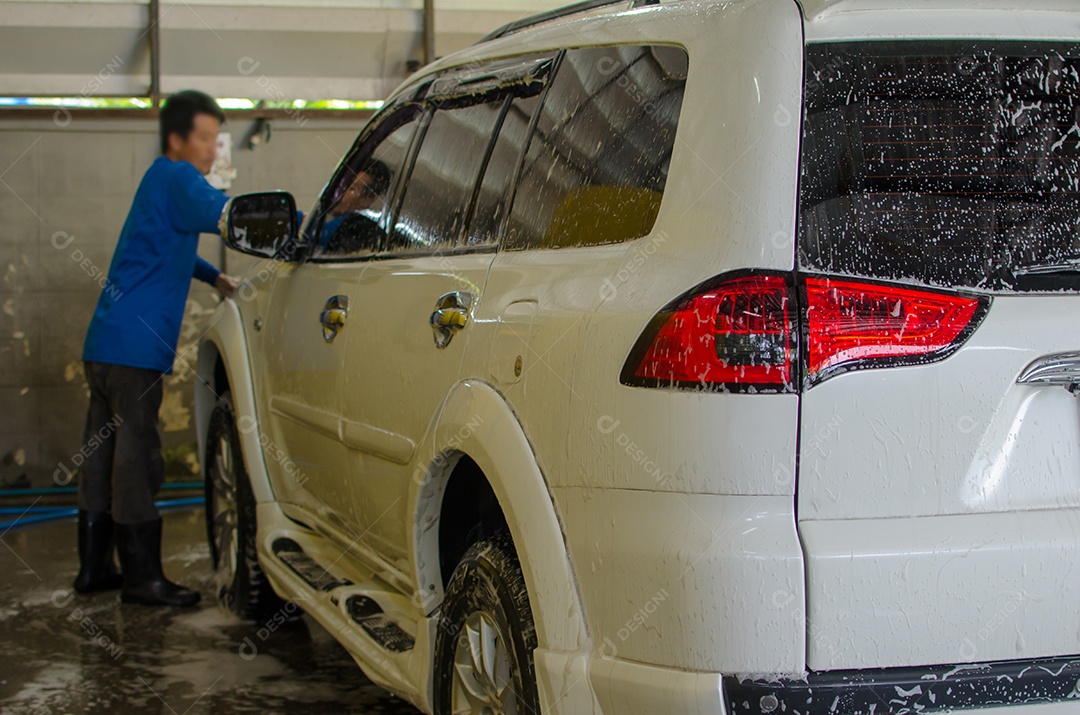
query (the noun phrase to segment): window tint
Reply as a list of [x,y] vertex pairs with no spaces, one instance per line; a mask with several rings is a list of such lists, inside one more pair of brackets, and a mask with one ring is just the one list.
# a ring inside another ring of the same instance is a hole
[[482,179],[465,243],[471,246],[497,243],[500,225],[505,217],[514,175],[528,136],[528,129],[532,116],[539,104],[539,92],[531,96],[514,98],[505,114]]
[[510,248],[550,248],[604,244],[642,237],[653,228],[667,176],[681,106],[687,68],[687,55],[683,49],[663,46],[625,46],[578,49],[567,51],[546,94],[524,160],[509,219],[506,242]]
[[498,121],[506,102],[505,95],[488,100],[459,100],[453,103],[443,103],[435,108],[423,138],[409,177],[389,248],[391,251],[436,249],[455,246],[462,232],[471,198]]
[[319,232],[312,256],[318,258],[340,258],[367,255],[384,250],[389,201],[395,180],[404,165],[412,138],[418,123],[419,110],[413,106],[389,116],[376,128],[368,142],[370,149],[361,148],[350,160],[340,175]]
[[1075,207],[1080,185],[1080,53],[1077,45],[1046,43],[956,42],[871,42],[812,45],[807,48],[804,134],[801,165],[799,250],[803,267],[836,273],[947,286],[1000,290],[1080,289],[1080,221]]

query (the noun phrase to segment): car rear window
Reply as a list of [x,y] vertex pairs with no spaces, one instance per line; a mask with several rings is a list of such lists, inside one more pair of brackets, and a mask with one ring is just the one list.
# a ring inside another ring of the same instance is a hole
[[811,44],[807,47],[800,188],[799,257],[802,268],[840,274],[1000,292],[1080,289],[1080,45],[1064,43],[907,41]]

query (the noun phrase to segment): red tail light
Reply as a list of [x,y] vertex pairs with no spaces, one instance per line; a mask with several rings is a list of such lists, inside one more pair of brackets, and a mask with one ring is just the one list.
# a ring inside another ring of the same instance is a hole
[[621,382],[630,385],[692,387],[717,390],[790,392],[795,390],[796,342],[793,327],[794,310],[789,279],[780,275],[750,275],[726,279],[704,286],[662,310],[642,335],[624,367]]
[[971,334],[987,308],[989,299],[940,291],[811,275],[802,280],[803,311],[797,310],[791,276],[761,273],[717,278],[660,310],[640,337],[623,367],[621,382],[628,385],[747,392],[792,392],[848,370],[930,362],[946,358]]
[[959,346],[982,311],[983,301],[976,297],[898,286],[823,277],[806,277],[805,282],[806,308],[806,369],[809,382],[819,381],[832,374],[854,368],[926,362],[944,358]]

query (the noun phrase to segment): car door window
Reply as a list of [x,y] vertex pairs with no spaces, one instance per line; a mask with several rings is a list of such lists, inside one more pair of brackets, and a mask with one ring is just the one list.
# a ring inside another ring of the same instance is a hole
[[497,245],[501,223],[505,218],[514,176],[528,137],[529,126],[540,101],[540,87],[533,92],[513,97],[505,113],[476,195],[475,205],[464,242],[466,246]]
[[669,46],[617,46],[567,50],[541,106],[515,190],[505,241],[508,248],[553,248],[611,243],[645,236],[653,227],[666,181],[685,84],[688,61],[685,50]]
[[475,186],[506,102],[505,94],[489,98],[482,96],[436,102],[410,173],[395,223],[389,248],[390,252],[439,250],[455,246],[464,227],[467,212]]
[[393,233],[395,248],[400,251],[426,251],[450,248],[484,249],[494,247],[515,170],[527,137],[530,119],[554,65],[556,53],[508,57],[448,73],[433,82],[425,100],[432,107],[429,121],[409,176]]
[[312,260],[342,259],[368,256],[385,250],[390,201],[396,180],[405,164],[421,113],[419,106],[410,105],[392,113],[371,132],[369,137],[344,164],[336,177],[312,250]]

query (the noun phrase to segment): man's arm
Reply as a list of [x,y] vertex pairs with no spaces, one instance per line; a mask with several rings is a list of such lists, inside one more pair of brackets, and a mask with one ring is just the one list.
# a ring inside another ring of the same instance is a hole
[[222,210],[229,197],[222,191],[213,187],[193,165],[185,161],[179,161],[171,175],[170,192],[173,204],[172,209],[173,222],[176,228],[182,231],[192,233],[218,233],[218,225]]
[[[170,194],[173,223],[178,230],[189,233],[217,233],[221,213],[229,197],[221,191],[214,188],[192,164],[180,160],[170,178]],[[224,298],[235,293],[237,286],[236,280],[224,274],[197,254],[192,277],[214,286]]]
[[193,273],[193,277],[207,283],[216,288],[223,297],[229,297],[233,295],[239,287],[239,283],[237,279],[220,271],[214,266],[197,255]]
[[212,286],[216,286],[217,278],[221,271],[200,256],[196,256],[196,262],[194,268],[193,277]]

